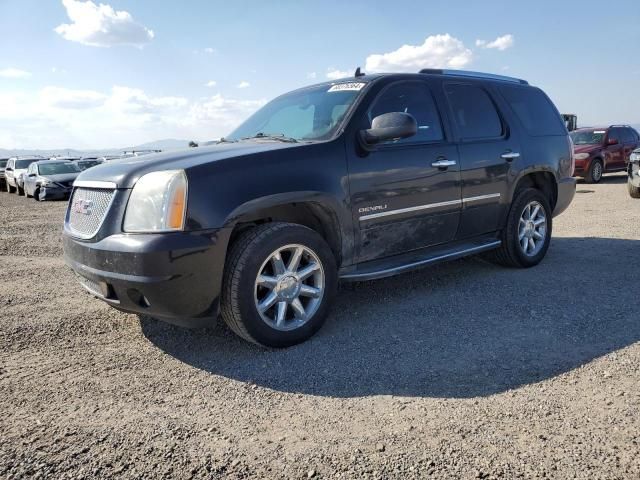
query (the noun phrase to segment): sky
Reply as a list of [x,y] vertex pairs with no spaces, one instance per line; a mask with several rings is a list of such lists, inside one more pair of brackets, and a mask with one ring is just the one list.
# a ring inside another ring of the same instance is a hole
[[72,0],[0,0],[0,148],[105,148],[139,144],[166,138],[206,140],[222,137],[269,99],[295,88],[352,74],[359,65],[367,72],[405,71],[414,72],[426,67],[457,68],[521,77],[545,90],[563,113],[577,113],[579,124],[640,123],[640,0],[499,1],[495,0],[333,1],[106,0],[99,2]]

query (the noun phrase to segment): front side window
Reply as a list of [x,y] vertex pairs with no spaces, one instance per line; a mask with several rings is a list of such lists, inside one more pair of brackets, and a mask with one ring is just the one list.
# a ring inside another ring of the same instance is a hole
[[52,163],[48,164],[43,164],[39,166],[39,174],[44,176],[49,175],[54,175],[71,173],[75,173],[80,171],[77,166],[71,163]]
[[623,142],[622,141],[620,133],[621,133],[619,128],[613,128],[611,129],[610,129],[607,137],[609,142],[610,141],[614,140],[619,143]]
[[326,84],[283,95],[270,102],[259,110],[224,139],[231,141],[260,137],[277,136],[303,141],[316,141],[330,139],[336,134],[350,108],[354,103],[366,85],[366,82],[351,82],[347,83]]
[[480,87],[468,84],[446,84],[445,90],[461,139],[466,140],[491,139],[503,136],[503,129],[500,117],[493,102],[486,91]]
[[385,113],[400,112],[411,114],[416,120],[418,127],[417,134],[409,138],[385,142],[392,144],[408,144],[440,141],[444,138],[439,114],[431,93],[426,83],[413,81],[394,84],[387,88],[379,97],[375,99],[369,110],[368,115],[369,129],[374,118]]

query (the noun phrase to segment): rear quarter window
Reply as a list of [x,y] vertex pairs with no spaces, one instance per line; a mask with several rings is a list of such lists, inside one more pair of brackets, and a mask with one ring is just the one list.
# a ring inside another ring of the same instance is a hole
[[557,110],[546,95],[539,89],[530,87],[508,86],[500,86],[499,90],[514,112],[530,136],[548,136],[567,135],[567,131],[563,121]]

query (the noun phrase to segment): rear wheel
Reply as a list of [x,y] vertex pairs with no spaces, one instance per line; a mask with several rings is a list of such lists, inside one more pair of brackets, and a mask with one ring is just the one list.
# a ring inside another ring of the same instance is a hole
[[537,265],[545,256],[549,246],[552,230],[552,212],[548,201],[541,191],[531,188],[518,191],[514,199],[508,216],[506,228],[501,232],[502,243],[499,248],[489,253],[489,259],[504,266],[526,268]]
[[633,185],[633,184],[630,178],[628,178],[627,186],[628,188],[629,195],[633,198],[640,198],[640,187]]
[[16,192],[16,188],[11,186],[7,181],[7,192],[11,193],[15,193]]
[[17,192],[19,196],[23,196],[25,195],[25,191],[23,187],[20,187],[18,184],[17,188]]
[[36,201],[40,201],[40,190],[41,189],[37,188],[34,190],[34,194],[33,196]]
[[591,164],[586,176],[584,177],[586,183],[598,183],[601,181],[604,171],[603,162],[599,159],[594,159]]
[[307,340],[320,329],[325,320],[337,287],[337,268],[333,254],[323,238],[314,231],[301,225],[277,222],[256,227],[241,235],[231,248],[225,270],[221,311],[223,319],[234,332],[246,340],[268,347],[288,347]]

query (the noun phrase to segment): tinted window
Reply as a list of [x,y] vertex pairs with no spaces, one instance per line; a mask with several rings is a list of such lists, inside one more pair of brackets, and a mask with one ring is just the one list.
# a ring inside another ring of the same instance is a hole
[[493,138],[501,136],[503,132],[502,124],[498,113],[491,99],[485,90],[477,86],[461,84],[447,84],[445,89],[450,106],[461,137],[468,140],[473,139]]
[[631,143],[635,141],[635,137],[634,134],[631,129],[627,128],[623,128],[625,129],[621,129],[621,141],[625,143]]
[[7,161],[8,160],[0,160],[0,168],[6,167]]
[[548,98],[541,90],[529,87],[507,86],[501,86],[500,91],[510,105],[514,112],[529,134],[533,136],[566,135],[566,129],[561,118],[556,109]]
[[416,120],[418,125],[417,134],[408,138],[386,143],[399,143],[406,144],[438,141],[443,139],[443,135],[440,117],[432,96],[426,84],[422,82],[405,82],[392,85],[388,88],[375,100],[368,113],[369,127],[374,118],[385,113],[396,112],[410,113]]
[[621,136],[621,129],[617,128],[613,128],[609,130],[608,136],[608,140],[616,140],[620,143],[622,141]]

